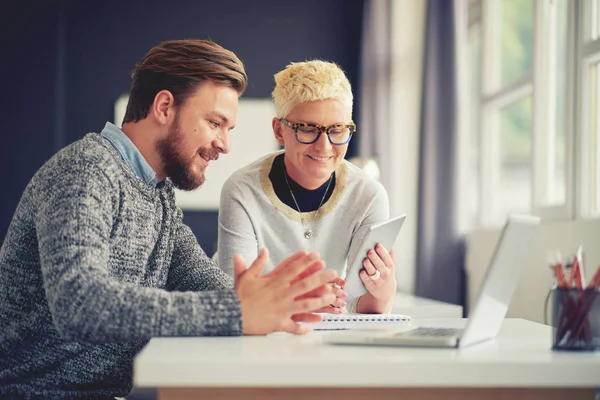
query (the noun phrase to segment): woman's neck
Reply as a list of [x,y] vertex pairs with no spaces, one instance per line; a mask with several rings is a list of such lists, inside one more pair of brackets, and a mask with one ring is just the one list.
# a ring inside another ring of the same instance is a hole
[[317,178],[313,178],[303,175],[292,166],[288,159],[284,155],[284,164],[285,170],[289,178],[290,178],[297,184],[303,188],[309,190],[314,190],[320,187],[327,182],[328,182],[332,175],[322,179]]

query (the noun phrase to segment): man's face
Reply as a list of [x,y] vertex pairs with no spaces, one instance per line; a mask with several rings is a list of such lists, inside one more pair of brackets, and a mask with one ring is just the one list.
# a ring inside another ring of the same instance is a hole
[[164,166],[165,173],[178,189],[189,191],[196,189],[204,183],[205,177],[205,170],[210,161],[218,159],[220,153],[229,153],[229,132],[235,125],[236,116],[238,105],[238,94],[233,88],[215,83],[211,81],[206,81],[199,85],[194,94],[188,98],[185,104],[178,107],[174,121],[170,126],[167,136],[157,143],[157,148]]

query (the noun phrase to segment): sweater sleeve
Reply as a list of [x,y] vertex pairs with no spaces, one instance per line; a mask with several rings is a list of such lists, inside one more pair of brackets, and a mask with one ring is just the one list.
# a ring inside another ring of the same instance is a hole
[[[348,255],[349,265],[346,276],[359,276],[360,271],[353,269],[356,263],[356,259],[362,257],[363,259],[366,255],[357,254],[363,241],[367,234],[369,229],[372,225],[389,219],[389,202],[387,193],[381,184],[377,183],[377,190],[369,207],[352,238]],[[359,297],[368,292],[361,284],[362,292],[352,293],[348,292],[347,303],[347,311],[351,313],[355,313],[358,300]]]
[[245,203],[242,205],[242,196],[234,181],[230,178],[223,187],[221,192],[219,213],[218,244],[218,263],[220,268],[227,274],[233,277],[233,258],[235,254],[241,255],[248,266],[258,257],[258,242],[250,214],[247,208],[252,202],[252,196],[248,196]]
[[217,266],[205,253],[198,243],[196,237],[188,226],[183,223],[182,218],[182,211],[177,207],[176,223],[174,242],[174,250],[167,285],[168,290],[185,291],[197,291],[231,289],[233,286],[233,279]]
[[113,210],[117,205],[111,190],[111,181],[96,164],[80,160],[72,165],[64,165],[51,179],[47,179],[39,193],[36,210],[36,226],[42,274],[47,301],[56,329],[63,338],[79,342],[104,343],[143,340],[159,336],[237,335],[241,333],[241,315],[239,301],[235,292],[231,289],[196,292],[170,292],[119,281],[109,274],[108,266]]

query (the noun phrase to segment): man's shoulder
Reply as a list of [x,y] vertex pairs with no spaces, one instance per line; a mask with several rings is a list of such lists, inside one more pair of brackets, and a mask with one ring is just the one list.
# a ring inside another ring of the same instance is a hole
[[98,134],[92,133],[68,145],[59,151],[44,164],[37,172],[32,180],[35,184],[44,187],[49,185],[54,186],[69,185],[76,182],[83,187],[89,187],[100,181],[104,184],[114,181],[120,168],[114,156]]
[[110,147],[100,135],[96,133],[88,133],[85,136],[61,149],[56,155],[54,156],[62,160],[78,161],[83,162],[99,162],[112,160],[114,157],[113,152],[110,151]]
[[51,169],[66,170],[73,173],[89,172],[87,173],[101,172],[108,175],[113,170],[112,166],[117,166],[116,154],[102,138],[98,133],[89,133],[82,138],[68,145],[55,154],[44,167]]

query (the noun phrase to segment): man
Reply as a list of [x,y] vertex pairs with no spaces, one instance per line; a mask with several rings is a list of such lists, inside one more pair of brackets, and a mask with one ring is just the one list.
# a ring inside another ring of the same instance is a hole
[[249,269],[239,256],[234,261],[236,284],[203,253],[190,229],[182,221],[182,211],[175,206],[173,186],[186,190],[197,189],[203,182],[206,167],[229,149],[228,134],[235,124],[238,99],[246,88],[247,78],[242,62],[232,52],[206,40],[167,41],[150,50],[136,67],[122,131],[108,122],[100,134],[92,133],[60,151],[37,172],[25,190],[0,252],[0,397],[29,398],[100,398],[126,395],[131,390],[133,358],[152,337],[257,334],[281,331],[304,333],[310,328],[297,322],[313,322],[321,319],[310,312],[336,300],[328,283],[337,277],[334,271],[323,271],[324,264],[317,254],[298,253],[282,262],[272,273],[260,276],[269,256],[264,248]]

